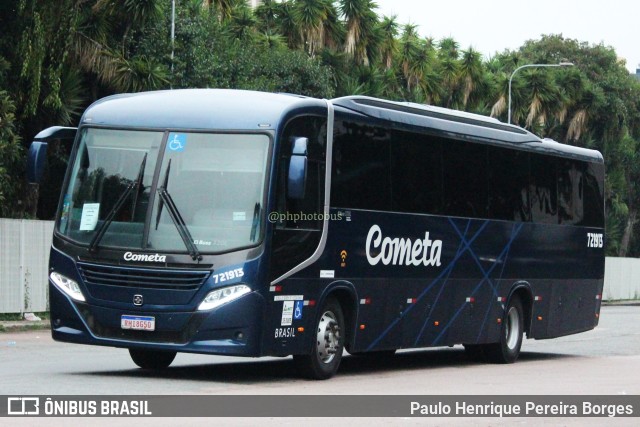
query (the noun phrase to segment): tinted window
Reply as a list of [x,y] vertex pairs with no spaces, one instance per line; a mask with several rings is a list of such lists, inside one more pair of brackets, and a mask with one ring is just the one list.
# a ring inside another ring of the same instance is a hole
[[390,131],[379,128],[350,122],[337,121],[334,140],[334,145],[332,179],[332,206],[374,210],[390,210],[391,202],[389,145]]
[[486,146],[454,140],[444,140],[443,145],[444,206],[445,214],[453,216],[483,218],[487,217],[488,187],[486,160]]
[[604,222],[603,193],[603,165],[469,142],[397,130],[389,130],[360,123],[336,121],[332,191],[332,206],[349,208],[416,213],[553,224],[569,224],[602,227]]
[[585,163],[567,159],[560,159],[558,162],[558,214],[560,223],[571,225],[582,223],[584,216],[584,206],[583,202],[584,186],[584,173],[587,166]]
[[437,214],[442,214],[442,141],[434,137],[406,132],[394,132],[391,147],[392,195],[392,210],[402,212]]
[[584,217],[582,225],[594,227],[604,227],[604,211],[603,198],[604,191],[603,187],[604,181],[604,164],[588,163],[584,175]]
[[492,147],[488,147],[489,180],[489,216],[494,219],[517,221],[529,221],[531,216],[529,205],[529,155],[524,152]]
[[556,180],[556,167],[557,159],[537,154],[531,154],[530,161],[531,172],[530,179],[530,193],[532,221],[541,223],[554,224],[558,223],[557,195]]

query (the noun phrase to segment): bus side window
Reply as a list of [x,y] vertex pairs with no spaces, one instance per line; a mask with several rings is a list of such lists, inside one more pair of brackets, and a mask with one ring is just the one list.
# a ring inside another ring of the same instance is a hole
[[587,166],[583,163],[567,159],[560,159],[558,162],[558,200],[559,222],[563,224],[573,225],[581,223],[584,217],[584,170]]
[[407,132],[394,131],[391,148],[392,211],[426,214],[442,214],[442,189],[443,185],[442,172],[442,140],[433,136],[416,134]]
[[356,122],[337,121],[335,127],[332,178],[331,187],[332,207],[388,211],[391,207],[390,158],[390,145],[391,135],[388,130]]
[[488,204],[488,196],[487,149],[486,145],[465,142],[446,138],[443,142],[444,200],[445,214],[450,216],[480,218],[487,218]]
[[532,154],[530,158],[531,177],[530,184],[531,209],[533,222],[549,224],[558,224],[557,191],[556,167],[557,159],[537,154]]
[[529,202],[529,155],[524,152],[495,147],[488,147],[489,181],[489,217],[493,219],[528,222],[531,216]]
[[602,184],[604,181],[604,165],[596,163],[588,163],[584,175],[584,216],[583,221],[580,225],[592,227],[604,227],[604,215],[603,194],[604,190]]

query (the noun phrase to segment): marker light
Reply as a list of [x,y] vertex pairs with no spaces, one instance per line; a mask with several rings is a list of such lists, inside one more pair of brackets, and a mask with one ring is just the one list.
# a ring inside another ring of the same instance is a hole
[[248,293],[251,291],[249,287],[245,285],[236,285],[219,289],[218,289],[209,293],[198,307],[198,311],[210,310],[232,301]]
[[50,275],[50,279],[54,284],[59,289],[75,300],[78,301],[84,302],[85,298],[82,293],[79,287],[77,282],[66,277],[53,271]]

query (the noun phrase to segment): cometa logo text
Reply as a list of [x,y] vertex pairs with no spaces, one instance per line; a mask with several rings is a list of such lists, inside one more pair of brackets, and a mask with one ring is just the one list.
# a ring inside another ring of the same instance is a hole
[[130,252],[126,252],[124,255],[124,261],[132,261],[153,262],[166,262],[166,256],[158,254],[137,254]]
[[377,225],[373,225],[369,230],[366,241],[366,253],[367,259],[370,265],[375,266],[381,261],[383,265],[430,266],[441,266],[442,240],[430,240],[428,230],[425,234],[424,239],[416,239],[413,241],[408,238],[399,238],[383,237],[381,228]]

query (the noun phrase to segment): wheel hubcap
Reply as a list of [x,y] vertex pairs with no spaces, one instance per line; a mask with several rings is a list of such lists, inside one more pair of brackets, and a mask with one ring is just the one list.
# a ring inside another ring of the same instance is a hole
[[511,350],[515,349],[517,345],[519,338],[520,333],[519,328],[519,318],[517,309],[515,307],[511,307],[508,312],[506,318],[505,332],[506,342],[507,347]]
[[318,356],[321,362],[327,364],[332,362],[340,346],[340,329],[335,314],[330,311],[327,311],[322,315],[318,325],[317,336],[317,348]]

